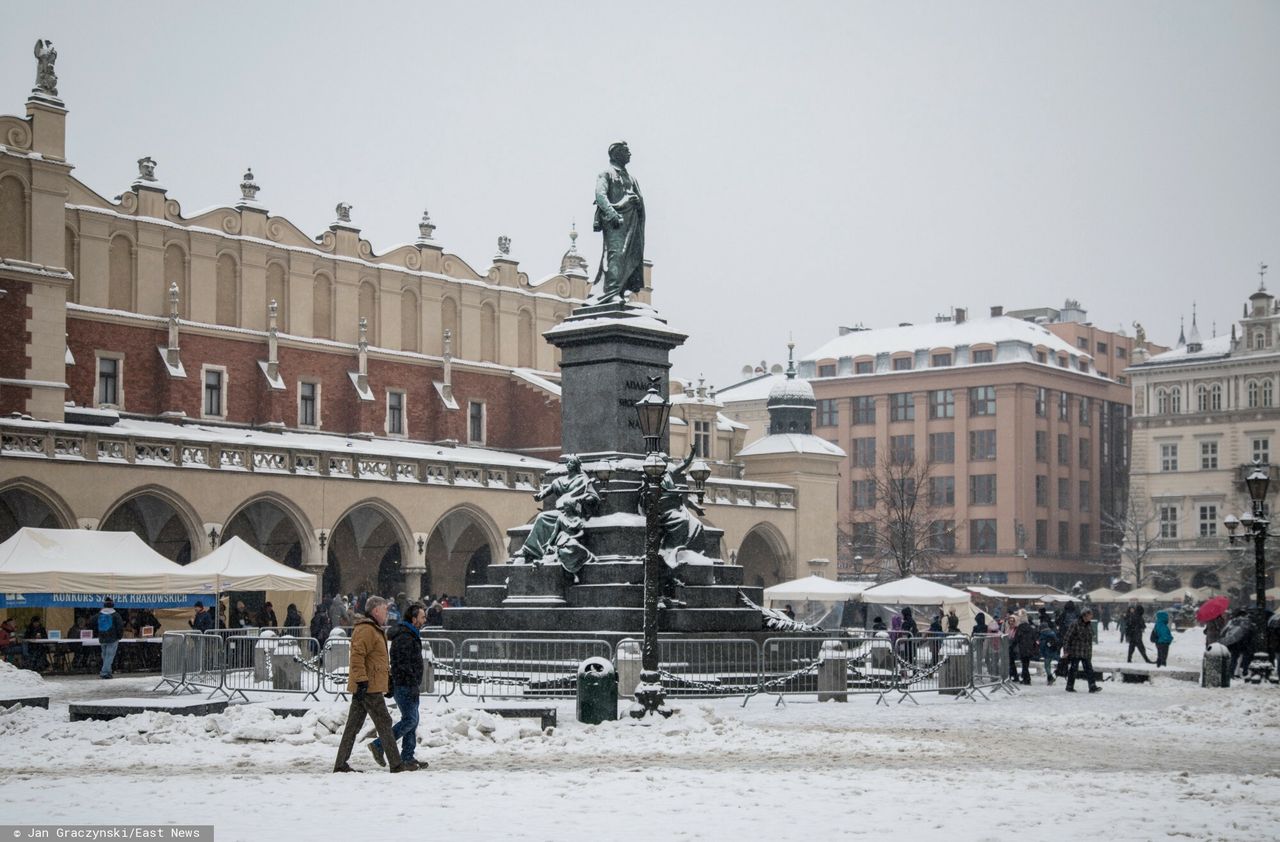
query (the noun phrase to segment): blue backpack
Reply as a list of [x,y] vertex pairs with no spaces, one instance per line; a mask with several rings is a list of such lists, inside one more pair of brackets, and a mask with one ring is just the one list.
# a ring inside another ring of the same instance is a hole
[[111,632],[113,625],[112,619],[113,615],[103,612],[99,612],[97,619],[97,629],[100,634]]

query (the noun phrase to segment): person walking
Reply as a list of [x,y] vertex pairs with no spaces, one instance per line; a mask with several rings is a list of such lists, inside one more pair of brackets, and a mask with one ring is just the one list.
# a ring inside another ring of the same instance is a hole
[[1156,667],[1167,667],[1169,647],[1173,641],[1173,634],[1169,625],[1169,614],[1165,609],[1156,612],[1152,638],[1155,644],[1157,653]]
[[1092,636],[1092,610],[1086,609],[1068,632],[1064,642],[1068,662],[1066,692],[1076,692],[1074,686],[1079,670],[1082,666],[1090,693],[1100,692],[1102,688],[1098,686],[1091,662],[1093,641]]
[[1038,636],[1039,650],[1040,657],[1043,662],[1048,685],[1053,685],[1056,679],[1053,665],[1054,661],[1059,660],[1059,654],[1061,646],[1060,638],[1052,625],[1046,623],[1040,627]]
[[333,771],[337,773],[356,771],[348,763],[355,742],[367,716],[373,721],[393,774],[405,771],[392,731],[392,723],[383,698],[389,689],[389,666],[386,635],[383,629],[387,614],[387,601],[379,596],[369,596],[365,603],[366,614],[360,616],[353,627],[351,635],[347,691],[352,694],[346,724],[339,747]]
[[[390,678],[393,697],[400,712],[400,719],[392,728],[393,737],[401,740],[400,757],[405,769],[412,771],[426,768],[428,763],[415,761],[416,737],[419,720],[420,687],[424,671],[422,654],[420,630],[426,623],[426,612],[422,605],[415,603],[405,607],[406,615],[399,622],[391,639],[390,664]],[[378,765],[385,765],[386,761],[380,737],[371,742],[369,747]]]
[[1136,604],[1127,610],[1124,621],[1126,638],[1128,642],[1127,662],[1132,662],[1135,650],[1139,652],[1145,662],[1149,664],[1153,663],[1146,652],[1143,635],[1146,625],[1143,606]]
[[1231,655],[1230,672],[1234,677],[1239,665],[1241,678],[1247,676],[1254,652],[1254,625],[1245,608],[1238,608],[1233,613],[1232,619],[1225,625],[1219,642],[1227,647]]
[[312,638],[316,640],[320,647],[324,647],[331,629],[328,612],[323,602],[316,603],[309,629]]
[[[1018,654],[1016,650],[1015,641],[1020,618],[1019,613],[1009,613],[1005,619],[1003,631],[1003,645],[1007,648],[1009,669],[1008,676],[1011,682],[1017,683],[1019,679],[1017,670],[1018,662]],[[1025,613],[1021,616],[1025,617]]]
[[1204,633],[1206,648],[1219,641],[1224,630],[1227,621],[1225,613],[1205,623],[1204,628]]
[[296,604],[290,603],[287,607],[284,626],[295,631],[289,633],[296,633],[296,630],[300,630],[304,625],[302,616]]
[[1012,651],[1016,654],[1017,658],[1021,665],[1021,683],[1026,686],[1031,684],[1029,665],[1032,659],[1037,656],[1039,647],[1039,636],[1035,627],[1024,614],[1016,628]]
[[919,635],[919,630],[910,607],[904,607],[901,611],[900,638],[904,641],[903,652],[906,661],[914,664],[916,659],[916,639]]
[[103,606],[98,615],[96,623],[102,658],[102,664],[99,678],[106,679],[112,678],[112,669],[118,645],[123,636],[124,630],[124,625],[119,614],[115,612],[112,598],[108,597],[103,600]]

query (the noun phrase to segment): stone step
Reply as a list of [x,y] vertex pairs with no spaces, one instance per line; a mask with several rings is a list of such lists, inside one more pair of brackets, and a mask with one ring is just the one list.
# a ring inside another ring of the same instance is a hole
[[[569,587],[565,595],[568,607],[583,608],[602,607],[643,608],[643,585],[604,584],[600,585],[578,585]],[[733,585],[705,585],[699,586],[676,587],[673,594],[676,599],[686,602],[688,608],[743,608],[738,595],[741,591],[758,604],[762,599],[762,588],[743,588]]]
[[[643,627],[643,608],[526,608],[522,607],[484,608],[452,608],[444,614],[446,631],[482,631],[502,629],[512,632],[540,631],[641,634]],[[742,608],[685,608],[660,610],[658,617],[660,631],[699,632],[758,632],[761,628],[761,616],[758,611]]]
[[465,594],[465,599],[468,606],[480,608],[499,607],[507,595],[507,589],[505,585],[468,585]]

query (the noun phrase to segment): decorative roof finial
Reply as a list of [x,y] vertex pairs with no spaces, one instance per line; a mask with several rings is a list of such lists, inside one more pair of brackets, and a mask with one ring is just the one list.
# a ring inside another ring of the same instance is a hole
[[503,235],[498,237],[498,255],[505,257],[510,255],[510,250],[511,238],[507,236]]
[[349,224],[352,221],[350,215],[353,207],[350,203],[340,202],[335,206],[336,222]]
[[168,294],[171,307],[171,316],[176,317],[178,312],[179,296],[179,288],[176,281],[170,283]]
[[787,345],[788,349],[788,366],[786,372],[787,379],[794,379],[796,376],[796,371],[794,359],[794,350],[795,344],[793,339],[790,339]]
[[1259,291],[1265,291],[1265,274],[1267,273],[1269,266],[1264,262],[1260,262],[1258,272],[1260,280]]
[[57,52],[51,41],[38,39],[35,44],[34,55],[37,61],[37,70],[35,84],[32,93],[34,94],[57,98],[57,76],[54,69],[57,57]]
[[244,174],[240,187],[242,194],[242,202],[247,203],[256,202],[256,197],[261,188],[254,181],[254,175],[251,168],[247,168]]
[[432,241],[435,227],[430,218],[428,210],[424,209],[421,220],[418,226],[420,234],[418,241],[420,243],[424,243]]
[[138,171],[138,180],[142,181],[151,182],[157,181],[155,175],[156,161],[149,156],[137,159]]
[[571,245],[569,250],[569,254],[576,255],[576,242],[578,235],[576,228],[576,219],[571,224],[571,230],[569,234]]
[[361,316],[358,323],[359,327],[359,344],[362,350],[367,347],[367,339],[368,321],[366,317]]

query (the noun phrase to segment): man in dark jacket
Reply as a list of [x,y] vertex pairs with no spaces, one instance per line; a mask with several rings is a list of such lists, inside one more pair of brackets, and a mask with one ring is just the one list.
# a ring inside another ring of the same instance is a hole
[[1146,624],[1142,606],[1135,604],[1128,609],[1125,616],[1125,630],[1128,647],[1127,662],[1132,662],[1133,655],[1136,649],[1142,656],[1143,660],[1148,664],[1153,663],[1147,654],[1143,637]]
[[214,626],[213,614],[205,609],[202,601],[195,602],[195,614],[193,618],[190,622],[191,627],[199,633],[207,633],[213,630]]
[[1021,683],[1026,686],[1031,684],[1029,668],[1030,661],[1038,655],[1039,641],[1039,635],[1036,628],[1028,619],[1024,619],[1016,628],[1013,644],[1013,652],[1021,663]]
[[1090,693],[1098,692],[1102,689],[1097,685],[1096,676],[1092,668],[1091,658],[1092,654],[1092,611],[1086,608],[1068,632],[1064,644],[1068,661],[1066,692],[1076,692],[1074,688],[1078,667],[1083,666]]
[[113,600],[109,597],[104,599],[102,608],[98,615],[96,622],[102,657],[102,664],[100,675],[102,679],[112,679],[112,668],[119,642],[123,636],[124,626],[119,614],[115,613]]
[[356,772],[347,762],[367,716],[372,719],[380,738],[385,737],[391,743],[385,747],[391,773],[399,773],[405,770],[392,734],[392,723],[383,698],[390,688],[386,633],[382,630],[387,616],[387,600],[379,596],[370,596],[366,604],[367,616],[361,616],[352,628],[347,683],[347,691],[352,694],[346,724],[341,738],[333,772],[338,773]]
[[1233,617],[1224,628],[1219,642],[1227,647],[1231,655],[1230,671],[1234,676],[1239,666],[1241,676],[1247,676],[1254,652],[1254,625],[1245,608],[1239,608],[1233,613]]
[[[420,688],[424,669],[421,645],[420,629],[425,625],[425,609],[419,603],[408,605],[406,616],[398,622],[390,647],[390,678],[393,696],[402,717],[392,728],[393,737],[401,740],[400,758],[405,770],[416,770],[426,768],[427,762],[417,762],[414,758],[416,746],[416,731],[419,721]],[[386,765],[380,737],[371,742],[370,749],[378,765]]]

